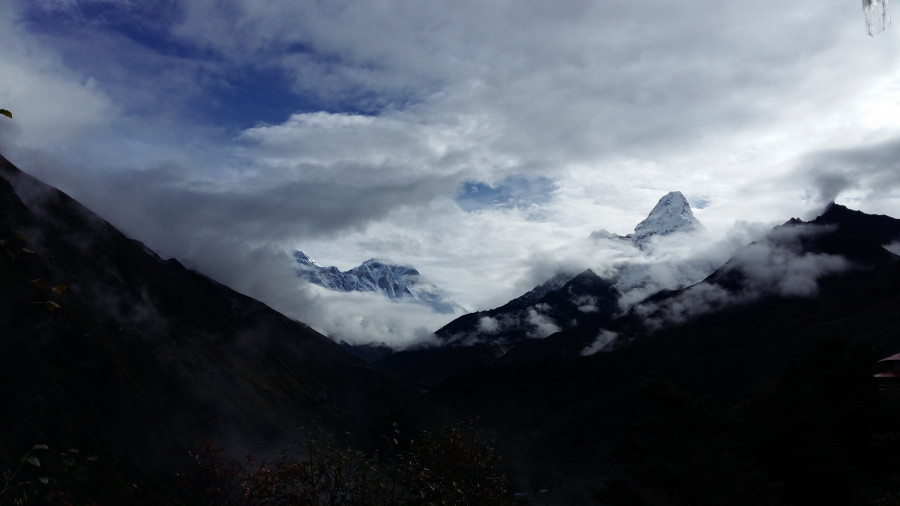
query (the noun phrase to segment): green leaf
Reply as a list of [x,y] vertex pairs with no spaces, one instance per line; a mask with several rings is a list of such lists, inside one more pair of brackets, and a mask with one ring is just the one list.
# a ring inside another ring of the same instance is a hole
[[0,109],[0,114],[1,114],[8,117],[8,118],[12,119],[12,113],[8,110],[4,109]]
[[24,461],[36,467],[40,467],[41,466],[40,462],[38,458],[34,456],[28,456]]
[[51,478],[44,476],[46,477],[42,477],[38,478],[38,481],[46,485],[49,483],[50,479]]
[[41,444],[35,444],[34,446],[33,444],[32,450],[49,450],[49,448],[47,445]]

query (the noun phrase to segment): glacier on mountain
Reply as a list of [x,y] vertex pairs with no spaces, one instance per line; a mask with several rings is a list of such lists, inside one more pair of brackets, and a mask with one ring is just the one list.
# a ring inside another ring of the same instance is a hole
[[295,271],[299,277],[313,284],[338,292],[375,292],[395,302],[410,302],[425,305],[439,313],[448,314],[466,311],[461,306],[449,298],[441,289],[421,275],[414,267],[406,265],[396,265],[373,259],[367,260],[357,267],[343,272],[333,266],[321,266],[300,250],[293,252],[296,263]]

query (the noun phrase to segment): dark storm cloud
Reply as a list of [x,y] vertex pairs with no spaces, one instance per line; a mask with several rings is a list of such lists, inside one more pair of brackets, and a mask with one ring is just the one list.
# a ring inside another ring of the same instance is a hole
[[[185,250],[196,238],[215,235],[237,239],[250,244],[281,242],[290,237],[328,235],[364,226],[369,222],[382,218],[398,205],[412,205],[432,199],[440,185],[430,178],[415,178],[399,181],[359,181],[353,178],[354,167],[333,168],[334,179],[310,181],[300,179],[285,180],[244,191],[238,187],[217,188],[215,183],[198,184],[184,177],[185,170],[182,166],[169,165],[141,171],[121,173],[89,188],[79,189],[86,201],[104,215],[109,216],[128,232],[140,233],[145,242],[170,254],[189,254]],[[151,216],[144,213],[146,209],[153,209]]]
[[890,140],[866,146],[817,152],[808,156],[796,173],[808,181],[819,203],[823,204],[836,200],[843,192],[852,191],[860,192],[868,199],[876,199],[888,196],[900,190],[900,137]]

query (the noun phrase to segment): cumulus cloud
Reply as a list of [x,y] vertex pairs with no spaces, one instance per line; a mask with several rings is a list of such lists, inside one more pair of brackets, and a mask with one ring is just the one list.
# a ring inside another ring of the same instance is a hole
[[825,227],[803,225],[793,227],[801,230],[791,230],[787,227],[774,231],[767,241],[751,244],[740,250],[732,260],[732,265],[728,266],[728,270],[739,270],[744,276],[743,290],[753,296],[768,292],[787,297],[809,297],[817,294],[817,278],[847,270],[851,265],[845,258],[833,255],[808,253],[802,252],[799,246],[799,239],[805,236],[816,235],[825,232]]
[[615,341],[618,337],[618,333],[604,329],[602,329],[594,341],[582,350],[581,355],[584,356],[589,356],[608,349]]
[[[737,220],[782,221],[834,196],[864,196],[880,213],[900,214],[894,178],[898,109],[895,88],[897,31],[887,31],[875,40],[860,34],[858,12],[847,13],[837,4],[767,1],[762,9],[713,0],[587,3],[579,0],[504,2],[316,2],[231,0],[149,1],[74,0],[63,2],[17,2],[0,12],[1,74],[19,77],[0,82],[0,106],[14,110],[16,121],[0,121],[0,149],[16,164],[66,191],[163,255],[175,256],[226,283],[244,287],[244,278],[271,279],[260,265],[236,263],[264,253],[274,259],[297,247],[344,269],[374,256],[412,264],[464,305],[479,309],[498,306],[563,270],[576,273],[588,266],[604,277],[628,263],[646,265],[646,280],[630,299],[698,277],[731,247],[727,234]],[[697,213],[714,238],[694,244],[660,246],[650,261],[618,246],[597,247],[584,239],[598,227],[624,234],[670,189],[680,189],[704,209]],[[821,151],[839,142],[849,147],[841,153]],[[358,328],[390,329],[369,319]],[[219,267],[223,255],[235,259],[230,269]],[[273,281],[272,302],[286,288]]]
[[[54,149],[54,145],[76,145],[103,134],[110,121],[121,112],[116,103],[90,74],[65,67],[60,55],[44,47],[5,14],[0,13],[0,42],[6,49],[0,69],[5,77],[0,95],[3,107],[13,112],[15,121],[5,122],[0,127],[0,147],[6,151],[17,145]],[[77,103],[77,112],[60,114]]]
[[528,308],[526,320],[527,328],[531,329],[527,332],[527,336],[531,338],[544,338],[561,330],[558,324],[550,317],[546,313],[550,308],[546,305],[540,303]]
[[[335,340],[358,344],[380,343],[399,349],[414,345],[431,343],[434,338],[433,330],[440,327],[461,314],[440,314],[418,304],[391,301],[375,293],[337,292],[310,284],[296,276],[293,271],[294,260],[286,251],[264,244],[251,249],[238,242],[208,238],[203,242],[195,243],[197,257],[207,259],[203,265],[203,271],[215,279],[227,279],[229,285],[240,292],[266,302],[269,306],[286,315],[303,322]],[[187,267],[197,268],[188,262]]]
[[796,174],[809,182],[812,194],[818,204],[823,206],[829,202],[839,200],[842,196],[852,198],[858,205],[861,201],[869,205],[883,207],[886,202],[895,199],[900,185],[900,136],[887,140],[851,148],[825,150],[809,154],[798,168]]
[[578,311],[585,313],[595,313],[599,311],[599,309],[597,305],[598,301],[596,297],[588,295],[584,295],[575,298],[570,301],[577,307]]
[[683,288],[700,282],[725,263],[729,258],[748,244],[764,236],[770,229],[766,225],[744,222],[737,222],[722,236],[717,238],[705,231],[675,234],[653,238],[646,250],[619,264],[615,274],[617,280],[616,287],[624,294],[620,300],[620,305],[624,311],[649,296],[662,290],[673,290]]
[[479,333],[487,334],[489,335],[498,333],[501,329],[500,322],[496,319],[489,316],[485,316],[479,319],[478,328]]
[[[448,337],[443,343],[451,343],[456,346],[469,346],[488,342],[496,346],[504,346],[510,344],[505,338],[497,335],[507,332],[518,334],[530,339],[542,339],[562,330],[561,323],[556,321],[549,313],[552,308],[546,304],[535,304],[521,310],[503,313],[496,316],[481,316],[474,331],[455,334]],[[576,322],[564,322],[573,324]],[[489,339],[484,339],[486,335]]]
[[668,324],[682,324],[700,315],[755,301],[764,296],[799,297],[814,297],[818,292],[818,282],[822,277],[847,271],[854,266],[842,256],[806,252],[801,249],[803,239],[826,232],[828,227],[806,225],[783,226],[773,231],[765,238],[740,249],[730,261],[718,271],[717,277],[692,286],[674,296],[659,302],[646,302],[637,304],[634,308],[637,314],[644,316],[648,328],[659,328]]
[[365,293],[352,293],[334,292],[312,285],[307,288],[312,297],[306,306],[293,308],[286,314],[291,314],[333,339],[345,341],[354,344],[382,343],[398,349],[413,346],[435,344],[436,340],[433,332],[459,315],[438,314],[429,309],[413,303],[392,302],[379,296]]

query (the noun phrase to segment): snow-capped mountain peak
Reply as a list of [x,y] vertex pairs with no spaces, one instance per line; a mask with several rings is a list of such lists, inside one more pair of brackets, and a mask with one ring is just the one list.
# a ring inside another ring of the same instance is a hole
[[669,235],[674,233],[699,231],[704,230],[703,225],[694,216],[689,203],[680,191],[672,191],[663,196],[654,207],[646,218],[636,225],[634,232],[623,237],[604,230],[598,230],[592,233],[590,237],[595,240],[617,238],[631,241],[638,248],[644,250],[653,237]]
[[334,266],[322,267],[299,249],[293,254],[298,265],[295,269],[298,276],[312,283],[334,291],[347,292],[376,292],[395,302],[403,301],[423,304],[440,313],[451,313],[465,311],[462,307],[453,301],[437,286],[425,278],[413,266],[391,264],[384,260],[374,259],[367,260],[358,266],[343,272]]
[[651,211],[647,218],[640,222],[635,228],[635,233],[631,236],[634,243],[640,247],[648,241],[653,235],[666,235],[677,232],[687,232],[704,229],[702,225],[694,216],[688,201],[680,191],[673,191],[662,197]]
[[298,250],[294,252],[294,256],[297,262],[304,266],[321,267],[317,263],[305,254],[304,252]]
[[[639,260],[625,263],[619,267],[614,279],[616,288],[625,294],[624,300],[630,300],[634,295],[630,293],[635,289],[653,285],[659,289],[672,289],[697,282],[715,269],[715,262],[705,258],[692,259],[688,258],[678,259],[663,255],[666,258],[656,258],[653,264]],[[654,207],[646,218],[636,225],[634,233],[622,236],[602,230],[594,231],[590,237],[596,241],[615,239],[629,242],[651,258],[653,254],[651,245],[654,238],[683,233],[699,232],[706,229],[694,216],[689,203],[681,192],[673,191],[663,196]],[[660,261],[671,268],[664,270],[672,274],[661,280],[654,280],[653,265],[660,266]],[[675,265],[681,266],[676,270]]]

